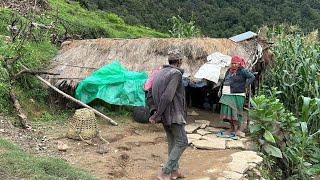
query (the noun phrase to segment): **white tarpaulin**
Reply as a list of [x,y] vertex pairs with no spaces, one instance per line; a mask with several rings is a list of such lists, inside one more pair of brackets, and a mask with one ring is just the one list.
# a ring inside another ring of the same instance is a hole
[[225,72],[221,72],[221,71],[225,71],[226,68],[225,67],[230,65],[231,61],[231,56],[225,55],[218,52],[215,52],[207,57],[207,60],[208,62],[201,66],[195,75],[195,78],[202,79],[206,79],[211,81],[215,83],[218,83],[219,79],[223,79],[223,77]]

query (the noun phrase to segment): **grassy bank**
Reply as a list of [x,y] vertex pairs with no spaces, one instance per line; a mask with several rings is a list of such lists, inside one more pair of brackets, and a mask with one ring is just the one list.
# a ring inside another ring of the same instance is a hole
[[72,167],[62,160],[54,158],[36,157],[24,152],[20,148],[8,141],[0,138],[0,179],[95,179],[86,172],[82,170]]

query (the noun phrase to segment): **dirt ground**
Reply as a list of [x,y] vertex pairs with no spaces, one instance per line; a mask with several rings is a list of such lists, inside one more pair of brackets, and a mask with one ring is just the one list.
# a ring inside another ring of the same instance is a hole
[[[2,121],[0,124],[0,129],[4,128],[6,132],[0,132],[1,135],[13,141],[30,153],[42,156],[52,156],[64,159],[75,166],[86,170],[99,179],[143,179],[150,180],[155,179],[162,165],[166,162],[167,154],[167,148],[165,134],[161,125],[141,124],[134,122],[130,119],[114,118],[121,125],[117,126],[113,126],[103,121],[99,121],[99,129],[103,138],[109,141],[109,145],[103,144],[98,140],[95,141],[100,145],[95,146],[89,145],[83,142],[65,138],[64,135],[67,131],[67,125],[63,123],[47,124],[42,124],[34,125],[34,131],[26,131],[17,129],[10,126],[6,127]],[[180,165],[182,172],[187,176],[186,180],[190,180],[206,178],[216,179],[225,168],[225,165],[232,160],[230,155],[238,150],[201,150],[189,146],[182,157]],[[210,120],[212,125],[216,127],[222,127],[226,125],[219,121],[216,114],[196,110],[199,116],[188,116],[188,122],[201,119]],[[65,144],[69,147],[65,152],[57,150],[58,142]]]

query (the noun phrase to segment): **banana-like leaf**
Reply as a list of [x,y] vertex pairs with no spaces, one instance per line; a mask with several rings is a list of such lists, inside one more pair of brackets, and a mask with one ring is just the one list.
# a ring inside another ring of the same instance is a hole
[[267,144],[263,146],[264,151],[270,155],[278,158],[282,158],[282,153],[280,149],[269,144]]
[[266,130],[265,131],[265,132],[263,136],[264,137],[266,141],[270,142],[275,143],[275,140],[273,136],[270,131]]

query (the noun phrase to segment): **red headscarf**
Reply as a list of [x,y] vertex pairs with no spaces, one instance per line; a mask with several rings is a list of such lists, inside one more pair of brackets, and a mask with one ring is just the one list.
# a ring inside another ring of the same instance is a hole
[[239,67],[236,68],[231,67],[230,70],[231,73],[235,73],[238,69],[240,67],[244,67],[243,68],[246,66],[245,63],[244,59],[239,56],[235,55],[233,57],[232,55],[231,62],[232,64],[237,63],[239,63]]

